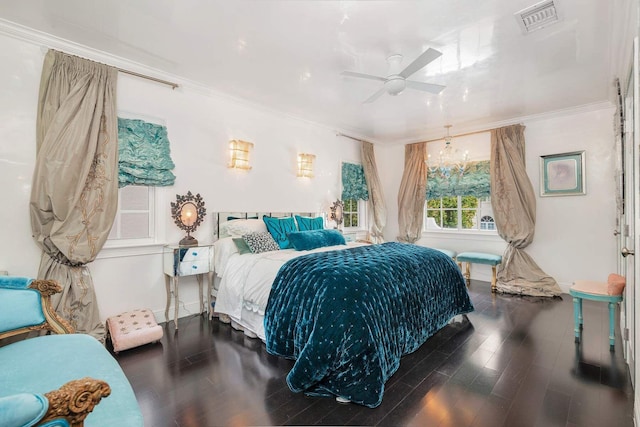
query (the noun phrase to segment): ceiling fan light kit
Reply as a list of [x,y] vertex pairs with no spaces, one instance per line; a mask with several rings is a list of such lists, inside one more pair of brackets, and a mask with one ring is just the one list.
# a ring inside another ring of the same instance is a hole
[[446,86],[423,82],[407,80],[407,78],[414,74],[434,60],[443,54],[435,49],[429,48],[404,69],[400,69],[403,56],[399,54],[393,54],[386,58],[389,65],[389,73],[387,77],[383,77],[367,74],[349,71],[343,71],[341,75],[352,77],[379,81],[383,82],[383,87],[363,102],[370,103],[377,99],[386,92],[388,95],[396,96],[403,92],[407,87],[436,94],[440,93]]

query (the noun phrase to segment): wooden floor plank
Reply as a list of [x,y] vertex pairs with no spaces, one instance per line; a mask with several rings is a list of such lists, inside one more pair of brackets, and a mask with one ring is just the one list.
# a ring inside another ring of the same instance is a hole
[[585,326],[581,345],[573,342],[573,306],[570,297],[546,299],[490,294],[489,283],[472,281],[469,292],[476,309],[466,320],[448,325],[415,352],[403,358],[399,370],[387,383],[383,404],[374,409],[351,404],[341,404],[330,398],[310,397],[289,391],[285,378],[294,363],[268,354],[262,341],[249,338],[215,319],[209,321],[204,315],[181,318],[177,332],[172,323],[163,325],[165,335],[160,342],[121,352],[115,356],[130,380],[142,409],[146,426],[163,427],[273,425],[362,425],[506,426],[583,426],[600,425],[633,426],[633,393],[617,327],[615,353],[609,353],[607,305],[584,300]]

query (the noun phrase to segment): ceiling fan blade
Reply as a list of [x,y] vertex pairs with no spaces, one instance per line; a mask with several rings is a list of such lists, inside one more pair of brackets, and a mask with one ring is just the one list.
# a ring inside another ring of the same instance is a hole
[[398,74],[403,77],[407,78],[424,67],[429,63],[436,59],[442,55],[442,53],[434,49],[430,48],[424,52],[403,70]]
[[387,80],[386,78],[372,75],[354,72],[348,71],[343,71],[340,75],[361,78],[379,81],[385,82]]
[[385,93],[386,91],[385,87],[383,85],[383,87],[367,99],[362,103],[371,103],[378,99],[381,95]]
[[428,83],[413,81],[406,80],[405,82],[407,87],[436,94],[439,94],[446,86]]

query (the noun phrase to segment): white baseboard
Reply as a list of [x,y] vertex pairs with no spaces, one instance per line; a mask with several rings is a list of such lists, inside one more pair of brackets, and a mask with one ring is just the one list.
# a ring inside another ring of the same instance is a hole
[[[179,304],[178,317],[181,318],[195,315],[200,314],[199,301],[194,301],[186,303],[180,302]],[[159,310],[154,310],[153,313],[158,323],[167,322],[164,309]],[[169,320],[173,321],[174,312],[175,308],[172,304],[169,309]]]

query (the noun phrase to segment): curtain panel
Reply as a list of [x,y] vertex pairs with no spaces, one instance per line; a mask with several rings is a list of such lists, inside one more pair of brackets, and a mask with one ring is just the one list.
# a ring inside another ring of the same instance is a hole
[[364,173],[368,189],[369,199],[369,206],[370,226],[369,228],[370,238],[373,243],[384,243],[383,231],[386,224],[386,219],[387,215],[383,192],[379,177],[375,157],[374,146],[371,142],[361,141],[361,154],[363,165]]
[[342,180],[342,200],[369,200],[369,194],[363,166],[361,165],[343,162],[341,170]]
[[533,240],[535,231],[536,209],[535,193],[526,172],[524,126],[515,125],[491,130],[491,183],[492,195],[491,199],[496,226],[499,234],[508,244],[501,263],[497,269],[497,290],[501,292],[525,295],[550,297],[560,295],[561,290],[554,278],[546,274],[524,250]]
[[146,122],[142,120],[118,118],[118,140],[119,162],[118,184],[120,188],[129,185],[162,186],[170,186],[174,184],[176,178],[171,171],[176,167],[170,156],[170,144],[165,126]]
[[488,197],[491,195],[490,168],[490,161],[468,162],[464,175],[460,176],[456,174],[447,179],[440,176],[436,170],[428,170],[427,177],[427,200],[452,196],[474,196],[480,198]]
[[117,168],[118,162],[116,108],[116,92],[117,72],[115,68],[59,52],[49,50],[44,60],[40,87],[36,128],[36,158],[30,203],[31,226],[35,241],[43,251],[38,278],[58,280],[64,291],[52,297],[56,311],[71,322],[78,333],[88,333],[103,341],[105,334],[104,326],[100,319],[93,283],[87,264],[93,261],[108,237],[117,210]]
[[405,159],[403,176],[401,182],[398,197],[398,206],[399,210],[398,214],[399,230],[398,240],[402,242],[415,243],[421,236],[424,220],[424,205],[426,200],[427,168],[425,160],[426,150],[426,143],[417,143],[405,145]]

